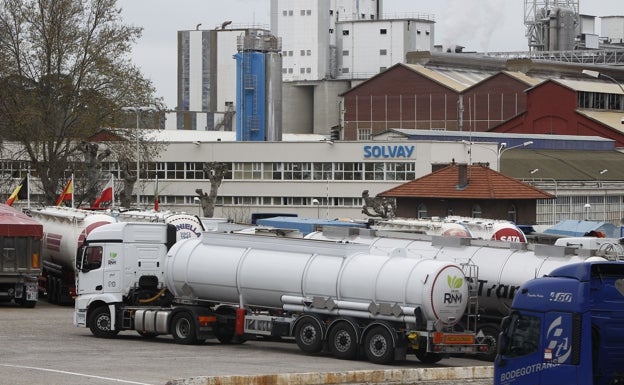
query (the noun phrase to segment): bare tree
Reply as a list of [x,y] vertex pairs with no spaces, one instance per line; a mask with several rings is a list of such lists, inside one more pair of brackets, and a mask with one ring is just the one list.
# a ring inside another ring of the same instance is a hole
[[199,195],[203,213],[203,216],[210,218],[214,216],[214,209],[219,188],[224,178],[229,171],[227,163],[215,162],[209,162],[204,164],[203,171],[208,178],[211,185],[210,192],[208,193],[203,192],[203,189],[196,189],[196,193]]
[[[67,179],[69,173],[85,173],[76,178],[86,178],[86,173],[95,169],[87,167],[74,170],[74,164],[81,164],[81,142],[104,126],[115,127],[123,116],[119,109],[123,106],[142,105],[155,105],[161,102],[153,97],[154,87],[129,60],[132,45],[141,36],[141,28],[122,24],[116,0],[2,0],[0,4],[0,138],[17,142],[24,147],[26,157],[30,160],[32,176],[40,178],[46,201],[52,203]],[[92,194],[94,186],[84,187],[84,194]],[[95,183],[98,176],[91,176],[89,184]],[[92,155],[87,151],[87,164]]]

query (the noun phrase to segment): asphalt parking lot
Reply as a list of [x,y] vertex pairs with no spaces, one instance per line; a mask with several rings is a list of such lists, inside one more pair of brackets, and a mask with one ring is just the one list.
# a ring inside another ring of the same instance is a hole
[[390,369],[462,367],[492,365],[482,361],[459,358],[446,359],[435,365],[424,365],[414,357],[391,366],[377,365],[364,361],[350,361],[338,360],[328,355],[310,356],[303,354],[293,342],[249,341],[241,345],[221,345],[216,341],[196,346],[178,345],[169,337],[165,336],[150,340],[144,339],[134,332],[122,332],[117,338],[109,340],[94,338],[88,329],[73,326],[73,307],[51,305],[41,299],[34,309],[25,309],[8,304],[0,304],[0,384],[13,385],[53,384],[64,385],[109,385],[114,384],[163,385],[183,379],[213,376],[254,375],[300,373],[366,371]]

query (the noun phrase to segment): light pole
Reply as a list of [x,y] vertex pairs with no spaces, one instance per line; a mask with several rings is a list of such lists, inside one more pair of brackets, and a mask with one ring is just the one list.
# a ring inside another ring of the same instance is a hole
[[202,213],[201,201],[199,197],[198,198],[197,196],[193,198],[194,202],[197,203],[198,207],[198,213],[201,218],[203,216]]
[[517,148],[529,146],[529,145],[533,144],[533,141],[527,141],[518,145],[507,147],[507,144],[503,142],[498,146],[497,153],[497,172],[500,172],[501,163],[501,159],[502,155],[505,151]]
[[622,91],[624,94],[624,87],[617,81],[612,77],[606,74],[591,70],[586,69],[582,69],[582,74],[595,78],[599,78],[600,76],[604,77],[608,79],[614,83],[619,86],[619,87]]
[[313,197],[312,202],[311,200],[312,204],[317,206],[317,218],[320,218],[320,203],[318,199],[314,198]]
[[122,107],[122,111],[127,112],[132,112],[136,113],[136,177],[137,195],[136,199],[137,209],[139,208],[140,204],[139,182],[140,164],[140,155],[139,136],[140,120],[140,116],[141,112],[151,112],[155,110],[154,108],[146,106],[138,106],[136,107]]

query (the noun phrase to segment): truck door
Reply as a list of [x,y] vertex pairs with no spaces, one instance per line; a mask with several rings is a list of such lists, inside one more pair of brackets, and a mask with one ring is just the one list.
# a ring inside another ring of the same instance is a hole
[[78,295],[101,293],[103,290],[103,269],[102,265],[103,259],[103,247],[98,245],[94,245],[86,248],[82,256],[82,262],[78,265],[79,271],[77,282],[77,289]]
[[122,264],[122,260],[120,257],[122,254],[122,243],[112,243],[107,245],[103,257],[103,267],[104,271],[103,280],[103,290],[107,293],[116,293],[122,290],[121,280]]
[[[513,312],[508,326],[503,332],[501,353],[497,358],[495,365],[495,384],[505,385],[540,384],[558,385],[591,383],[591,366],[587,367],[584,374],[579,363],[579,341],[573,337],[580,338],[580,317],[574,317],[572,313],[553,312],[543,313],[523,312]],[[583,379],[589,379],[587,383]]]

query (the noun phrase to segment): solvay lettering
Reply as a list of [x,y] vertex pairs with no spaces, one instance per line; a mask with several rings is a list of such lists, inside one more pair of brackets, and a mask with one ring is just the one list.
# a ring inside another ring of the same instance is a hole
[[411,158],[415,150],[415,146],[411,145],[367,145],[363,147],[364,153],[364,158]]

